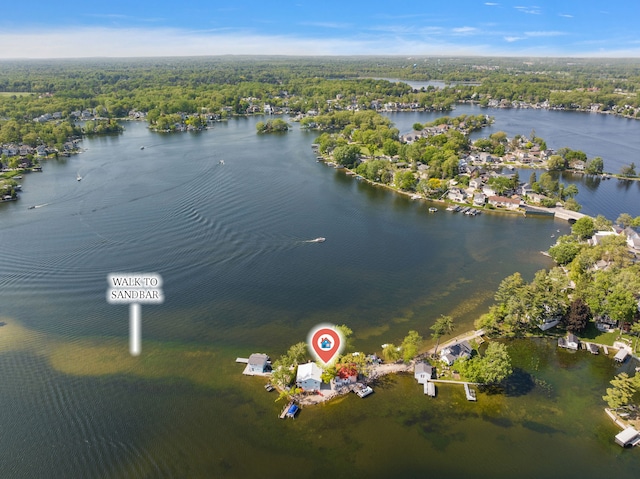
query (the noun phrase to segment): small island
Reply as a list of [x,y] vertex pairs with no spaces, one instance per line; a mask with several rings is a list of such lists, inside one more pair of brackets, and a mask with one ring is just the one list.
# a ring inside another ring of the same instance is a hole
[[278,133],[285,132],[289,131],[290,127],[288,123],[278,117],[277,119],[270,119],[265,122],[259,121],[256,126],[257,133]]

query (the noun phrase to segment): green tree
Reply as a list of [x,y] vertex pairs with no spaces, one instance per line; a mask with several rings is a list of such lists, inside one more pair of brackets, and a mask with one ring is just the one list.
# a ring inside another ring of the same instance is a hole
[[441,315],[430,328],[433,332],[431,333],[432,338],[436,340],[436,345],[434,351],[434,356],[436,356],[439,343],[441,337],[450,334],[454,331],[455,327],[452,316]]
[[594,220],[594,227],[596,231],[610,231],[612,226],[613,226],[613,223],[604,216],[602,215],[597,215],[597,216]]
[[512,374],[513,370],[510,356],[507,347],[504,343],[495,342],[491,342],[488,346],[485,352],[481,359],[481,370],[482,382],[489,384],[496,384],[502,381]]
[[606,308],[611,319],[622,322],[631,322],[637,310],[637,303],[632,292],[626,289],[624,285],[617,285],[614,289],[606,298]]
[[491,177],[488,181],[488,185],[492,187],[497,193],[501,195],[512,188],[512,179],[504,176],[497,176]]
[[573,211],[577,212],[581,210],[582,206],[573,198],[568,198],[564,203],[564,207],[566,210]]
[[488,346],[483,356],[476,356],[456,361],[455,365],[465,379],[472,382],[477,382],[485,384],[498,384],[512,374],[513,370],[511,358],[506,345],[498,342],[491,342]]
[[547,161],[547,168],[550,170],[564,170],[566,167],[565,159],[562,156],[558,155],[551,155]]
[[629,377],[627,373],[622,372],[610,381],[612,387],[606,389],[606,395],[601,398],[607,403],[609,408],[615,410],[628,405],[631,401],[636,390],[636,385],[637,381]]
[[634,177],[636,176],[635,163],[631,162],[630,165],[626,165],[621,168],[620,172],[621,176],[626,177]]
[[388,362],[394,362],[401,358],[401,352],[400,348],[391,343],[387,343],[389,344],[384,345],[382,352],[382,357]]
[[520,273],[516,272],[502,280],[494,296],[495,301],[499,304],[505,304],[510,301],[514,297],[519,296],[522,290],[526,285]]
[[582,247],[580,244],[575,241],[561,241],[550,247],[549,252],[550,255],[555,262],[560,265],[565,265],[573,261],[580,251]]
[[353,347],[353,343],[352,345],[353,337],[352,339],[353,331],[349,327],[344,324],[340,325],[336,325],[336,329],[340,332],[345,343],[344,348],[345,351],[350,351]]
[[579,194],[577,193],[579,192],[577,186],[574,184],[569,184],[563,191],[565,197],[572,198]]
[[621,213],[616,220],[616,224],[618,224],[625,228],[631,226],[634,220],[632,216],[627,213]]
[[595,175],[603,173],[604,163],[601,157],[596,157],[591,160],[588,163],[585,170],[585,173]]
[[573,224],[572,229],[572,233],[580,239],[585,239],[591,237],[595,233],[595,229],[593,220],[589,217],[586,216],[579,219]]
[[402,190],[407,191],[415,191],[418,180],[415,176],[413,172],[409,171],[397,171],[394,176],[394,182],[396,187]]
[[409,363],[418,353],[423,343],[423,339],[417,331],[411,330],[403,340],[401,347],[402,354],[404,363]]
[[333,156],[335,161],[341,165],[346,167],[351,168],[355,165],[359,157],[360,153],[360,148],[356,145],[337,146],[333,151]]

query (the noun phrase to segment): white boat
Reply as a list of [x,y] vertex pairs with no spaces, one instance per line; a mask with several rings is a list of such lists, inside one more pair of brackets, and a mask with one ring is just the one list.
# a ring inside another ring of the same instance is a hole
[[224,160],[220,159],[222,160],[219,160],[219,165],[223,165],[225,164]]
[[431,213],[437,212],[437,208],[433,207],[430,207],[429,210],[430,214]]
[[367,386],[363,388],[360,388],[355,391],[357,395],[361,398],[363,398],[373,393],[374,392],[372,388],[369,386]]
[[326,238],[322,237],[319,237],[312,240],[310,240],[307,242],[320,243],[326,241]]
[[77,181],[81,181],[82,179],[82,178],[78,173],[77,177]]

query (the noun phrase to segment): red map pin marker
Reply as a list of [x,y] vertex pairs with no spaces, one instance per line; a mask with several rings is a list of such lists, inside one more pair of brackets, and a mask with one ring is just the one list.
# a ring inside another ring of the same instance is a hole
[[330,364],[342,350],[344,346],[344,342],[341,334],[336,327],[329,325],[318,325],[309,333],[308,340],[308,345],[313,354],[325,365]]

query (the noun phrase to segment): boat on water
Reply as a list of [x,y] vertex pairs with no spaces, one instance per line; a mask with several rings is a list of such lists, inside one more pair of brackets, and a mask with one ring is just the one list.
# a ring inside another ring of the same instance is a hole
[[33,205],[31,206],[29,206],[28,209],[35,209],[35,206]]
[[373,389],[369,386],[364,386],[366,387],[362,387],[355,390],[356,394],[361,398],[363,398],[373,393]]
[[434,213],[438,211],[437,208],[433,207],[430,207],[429,210],[430,213]]
[[316,243],[320,243],[326,241],[326,238],[322,237],[319,237],[312,240],[307,241],[309,242]]
[[82,179],[82,178],[78,173],[77,177],[77,181],[81,181]]
[[141,146],[140,149],[140,150],[144,150],[145,148],[145,146]]
[[220,159],[222,160],[219,160],[219,165],[223,165],[225,164],[224,160]]

